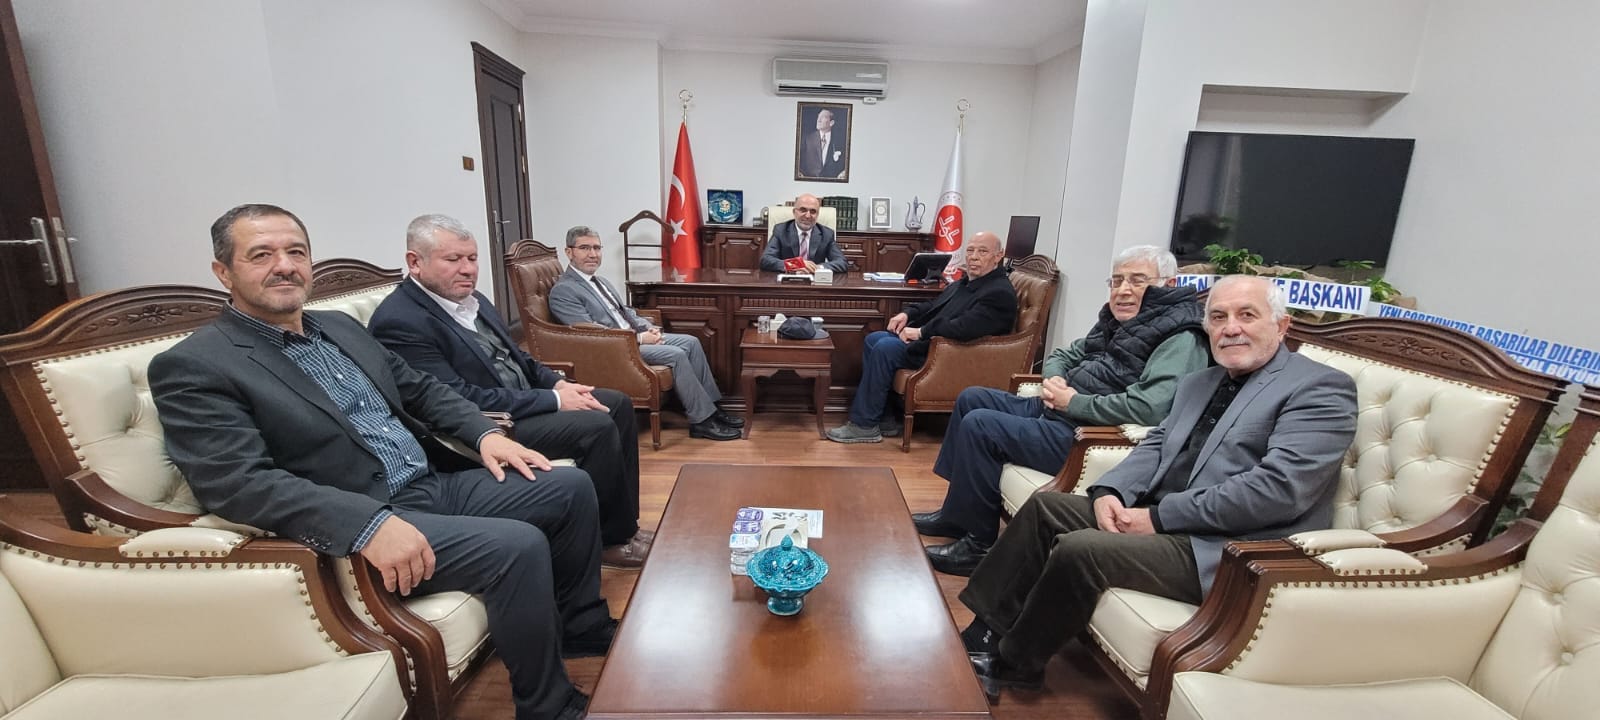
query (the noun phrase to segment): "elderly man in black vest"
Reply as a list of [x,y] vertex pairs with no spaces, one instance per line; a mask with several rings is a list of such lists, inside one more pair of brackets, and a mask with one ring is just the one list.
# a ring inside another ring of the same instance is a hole
[[1192,288],[1174,287],[1177,261],[1169,251],[1153,246],[1136,246],[1117,254],[1109,280],[1109,301],[1086,336],[1052,352],[1044,364],[1042,396],[1027,399],[989,388],[973,387],[960,393],[933,471],[951,483],[941,509],[912,515],[918,530],[923,535],[957,538],[955,542],[926,548],[934,569],[965,577],[983,560],[998,534],[1001,505],[999,478],[1004,463],[1013,463],[1051,474],[1058,471],[1070,451],[1078,425],[1158,424],[1169,413],[1179,378],[1207,366],[1210,358],[1202,325],[1203,310]]

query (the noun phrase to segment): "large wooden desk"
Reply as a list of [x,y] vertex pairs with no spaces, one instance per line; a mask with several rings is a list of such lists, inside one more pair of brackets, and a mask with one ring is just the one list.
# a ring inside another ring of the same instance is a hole
[[[852,272],[903,272],[916,253],[931,251],[933,247],[933,236],[927,233],[883,230],[840,230],[836,232],[837,242]],[[759,260],[772,233],[772,227],[713,224],[704,224],[700,231],[702,266],[746,274],[759,266]]]
[[[650,556],[642,570],[596,686],[588,715],[592,720],[719,718],[901,718],[920,720],[976,720],[990,717],[986,699],[969,663],[892,471],[888,468],[750,466],[686,464],[682,469],[667,505]],[[745,577],[730,575],[727,540],[736,509],[746,505],[821,509],[824,513],[824,536],[810,543],[830,564],[829,576],[806,597],[802,612],[790,618],[769,614],[764,595]]]
[[[628,283],[632,306],[660,310],[666,331],[697,336],[701,340],[718,383],[730,405],[741,408],[745,400],[740,387],[740,340],[743,329],[753,327],[757,316],[781,313],[791,316],[821,316],[834,344],[830,387],[826,398],[829,411],[846,409],[861,376],[861,357],[865,335],[885,328],[888,319],[900,311],[903,305],[935,298],[942,288],[871,282],[854,273],[836,275],[834,285],[779,284],[774,273],[733,273],[725,270],[701,269],[683,276],[649,280],[634,279]],[[804,385],[797,382],[763,392],[763,408],[803,411],[810,406]]]

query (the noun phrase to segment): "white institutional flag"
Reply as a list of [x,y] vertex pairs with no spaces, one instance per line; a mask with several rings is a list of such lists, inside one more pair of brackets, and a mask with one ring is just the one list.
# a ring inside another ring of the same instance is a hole
[[949,268],[957,268],[962,266],[963,225],[962,206],[964,200],[961,156],[962,132],[959,124],[943,186],[943,190],[939,198],[934,227],[935,251],[954,253]]

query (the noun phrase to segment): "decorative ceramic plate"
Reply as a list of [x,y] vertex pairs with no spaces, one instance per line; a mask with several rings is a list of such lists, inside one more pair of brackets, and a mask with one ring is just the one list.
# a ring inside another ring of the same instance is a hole
[[743,224],[743,193],[739,190],[721,190],[713,189],[707,191],[707,210],[709,218],[715,223],[728,224]]

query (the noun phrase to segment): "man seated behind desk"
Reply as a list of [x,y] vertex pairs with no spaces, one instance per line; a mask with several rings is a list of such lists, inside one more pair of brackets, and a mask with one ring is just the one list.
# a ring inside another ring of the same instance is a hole
[[1174,287],[1177,263],[1171,252],[1154,246],[1137,246],[1118,253],[1108,282],[1109,299],[1088,335],[1052,352],[1044,363],[1042,397],[1023,398],[992,388],[971,387],[959,394],[933,471],[951,483],[940,510],[912,515],[921,534],[958,538],[956,542],[926,548],[934,569],[955,575],[969,575],[997,538],[1001,508],[1000,476],[1004,463],[1014,463],[1054,475],[1066,461],[1077,425],[1159,424],[1169,410],[1180,378],[1207,366],[1209,359],[1202,323],[1203,311],[1193,288]]
[[690,422],[689,437],[722,441],[738,439],[745,421],[722,410],[714,403],[722,398],[699,339],[690,335],[663,332],[643,318],[622,300],[614,285],[597,274],[602,262],[602,244],[597,232],[585,226],[575,226],[566,233],[566,249],[569,265],[549,291],[548,308],[553,318],[564,324],[595,323],[606,327],[630,329],[636,334],[642,359],[648,364],[669,366],[673,373],[673,388],[683,405]]
[[[205,509],[224,518],[274,532],[336,557],[359,553],[381,572],[387,589],[405,594],[456,590],[481,595],[487,609],[490,635],[509,672],[518,720],[580,716],[587,701],[567,677],[561,658],[605,654],[616,626],[600,593],[600,535],[591,481],[581,469],[551,468],[546,458],[506,437],[467,400],[381,346],[353,319],[343,313],[302,311],[312,279],[309,240],[302,221],[281,207],[244,204],[225,213],[212,225],[213,271],[232,296],[230,306],[215,321],[151,360],[149,376],[170,456]],[[486,469],[442,473],[431,466],[422,447],[437,431],[477,448]]]
[[848,422],[825,433],[830,440],[842,443],[878,443],[886,433],[892,437],[903,431],[899,418],[885,413],[895,374],[900,369],[920,367],[926,360],[931,340],[939,336],[962,342],[1012,331],[1018,310],[1017,295],[1005,269],[999,268],[1002,256],[1000,239],[993,232],[979,231],[965,247],[965,277],[951,284],[933,301],[910,305],[889,320],[886,331],[873,331],[864,339],[862,377],[850,406]]
[[961,635],[986,686],[1040,687],[1046,661],[1068,640],[1086,629],[1101,592],[1120,587],[1198,605],[1210,588],[1224,547],[1231,540],[1273,539],[1330,526],[1341,463],[1356,432],[1356,388],[1350,375],[1292,352],[1282,343],[1290,323],[1283,290],[1262,277],[1228,276],[1212,287],[1206,307],[1205,325],[1217,365],[1180,380],[1170,414],[1132,453],[1089,488],[1088,496],[1046,491],[1031,496],[973,574],[958,599],[974,611],[975,620]]
[[415,368],[439,379],[483,410],[509,413],[515,424],[513,434],[518,441],[551,457],[572,458],[594,481],[601,517],[602,563],[614,567],[640,567],[649,550],[654,533],[639,529],[638,439],[632,403],[624,393],[568,382],[520,348],[489,299],[475,291],[478,273],[477,246],[471,232],[458,221],[445,215],[422,215],[407,226],[405,259],[409,275],[377,308],[367,326],[372,335]]
[[826,267],[836,273],[846,273],[848,264],[836,241],[835,231],[817,223],[822,205],[816,195],[802,194],[796,198],[794,206],[794,219],[775,225],[760,261],[760,270],[785,273],[785,259],[803,259],[805,273],[813,272],[820,266]]

